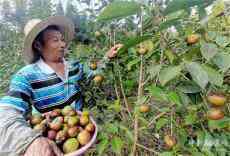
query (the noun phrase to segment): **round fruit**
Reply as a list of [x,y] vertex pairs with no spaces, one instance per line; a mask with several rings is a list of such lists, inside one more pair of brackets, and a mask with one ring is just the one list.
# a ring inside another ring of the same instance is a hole
[[63,145],[63,150],[65,154],[73,152],[77,150],[79,146],[79,143],[77,139],[75,138],[71,138],[67,140],[66,140]]
[[77,138],[79,142],[81,145],[85,145],[90,141],[91,137],[89,132],[85,130],[84,130],[78,134]]
[[96,82],[97,84],[102,82],[104,78],[103,77],[102,75],[96,75],[93,80],[94,80],[95,84]]
[[57,134],[56,131],[53,130],[49,130],[47,134],[47,136],[50,140],[54,140],[55,139]]
[[56,109],[52,111],[51,110],[50,116],[52,117],[56,117],[60,115],[61,113],[61,109]]
[[97,63],[96,62],[92,62],[91,64],[90,62],[90,69],[94,70],[97,69]]
[[35,125],[33,129],[40,132],[45,132],[46,128],[46,126],[45,125],[40,123],[40,124]]
[[49,125],[50,129],[57,131],[61,129],[62,125],[62,123],[56,120],[54,121],[52,121]]
[[95,37],[100,37],[101,36],[101,32],[99,31],[97,31],[94,33]]
[[94,132],[95,128],[95,126],[91,123],[90,123],[86,125],[85,130],[86,130],[91,133]]
[[140,112],[142,113],[146,113],[150,111],[150,106],[145,104],[142,104],[140,107]]
[[61,130],[59,131],[58,131],[55,139],[57,143],[64,141],[67,137],[67,133],[65,131]]
[[189,35],[187,38],[187,43],[189,44],[193,44],[197,43],[199,39],[199,35],[195,34],[191,34],[193,35]]
[[209,95],[207,98],[210,103],[214,106],[223,106],[224,105],[226,101],[226,97],[222,95],[218,95],[212,94],[214,95]]
[[65,106],[62,110],[62,115],[66,116],[67,114],[68,116],[69,112],[73,111],[73,108],[70,106]]
[[82,115],[85,116],[89,116],[89,111],[86,111],[86,110],[82,112]]
[[67,123],[69,127],[73,127],[76,126],[79,121],[79,117],[77,116],[71,116],[68,118],[68,122]]
[[176,144],[176,140],[175,137],[174,137],[170,135],[165,135],[164,138],[164,142],[167,148],[170,149]]
[[77,135],[79,131],[80,130],[76,127],[72,127],[68,129],[68,136],[73,137],[77,136]]
[[221,109],[215,108],[213,108],[209,110],[207,115],[208,119],[213,120],[218,120],[224,118],[224,113]]
[[149,51],[144,47],[140,47],[137,52],[142,55],[143,55]]
[[34,114],[36,115],[32,115],[30,121],[31,124],[34,125],[40,124],[42,122],[43,118],[40,114]]
[[89,123],[89,119],[88,116],[82,115],[80,118],[80,125],[83,126],[87,125]]

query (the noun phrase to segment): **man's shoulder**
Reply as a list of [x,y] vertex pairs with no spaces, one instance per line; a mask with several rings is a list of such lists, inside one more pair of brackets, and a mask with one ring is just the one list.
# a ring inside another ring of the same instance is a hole
[[26,65],[20,69],[19,69],[17,73],[16,71],[16,74],[23,75],[25,76],[33,73],[37,71],[36,69],[36,65],[34,64],[30,64]]

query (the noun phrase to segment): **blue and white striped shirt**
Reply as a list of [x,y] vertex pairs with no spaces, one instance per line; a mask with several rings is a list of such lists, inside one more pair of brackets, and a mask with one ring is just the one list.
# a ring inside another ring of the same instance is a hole
[[86,79],[90,80],[100,70],[90,70],[88,66],[85,66],[77,61],[73,62],[69,62],[65,61],[65,77],[62,77],[59,75],[49,66],[41,59],[33,64],[27,65],[17,72],[12,78],[9,89],[7,95],[0,99],[0,106],[11,106],[18,109],[24,113],[26,113],[30,110],[32,105],[41,113],[49,111],[55,108],[62,108],[67,105],[74,104],[76,109],[80,109],[83,107],[81,91],[81,88],[79,84],[79,81]]

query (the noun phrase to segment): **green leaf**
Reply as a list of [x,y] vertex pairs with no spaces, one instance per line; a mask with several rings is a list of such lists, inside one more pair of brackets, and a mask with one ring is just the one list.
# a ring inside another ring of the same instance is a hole
[[170,66],[166,68],[165,68],[160,72],[159,77],[160,82],[163,86],[168,82],[173,79],[180,74],[181,70],[182,70],[181,66]]
[[114,110],[117,114],[118,113],[121,111],[121,107],[120,100],[115,100],[113,105],[110,105],[109,108],[110,109]]
[[177,89],[186,94],[189,93],[196,93],[201,92],[201,88],[195,83],[192,81],[182,81],[177,87]]
[[119,125],[120,129],[125,131],[126,135],[126,137],[130,140],[128,141],[132,142],[134,137],[132,131],[131,133],[130,129],[123,125]]
[[180,22],[179,20],[181,20],[181,18],[175,18],[173,19],[167,20],[163,22],[159,25],[159,30],[157,31],[161,31],[168,28],[172,26],[175,26],[181,23]]
[[214,0],[206,0],[205,2],[200,0],[172,0],[168,5],[166,9],[165,8],[164,13],[165,15],[176,11],[181,10],[181,9],[186,10],[190,9],[190,7],[197,6],[195,5],[200,6],[204,6],[204,7],[211,4]]
[[105,125],[105,129],[106,129],[108,133],[117,134],[118,134],[118,128],[116,124],[108,123]]
[[200,64],[195,62],[191,62],[191,63],[186,64],[187,69],[191,75],[194,81],[203,89],[205,89],[205,88],[209,81],[208,76],[208,75],[204,69],[202,68]]
[[101,141],[100,142],[97,146],[96,149],[97,149],[98,155],[103,155],[103,153],[106,149],[107,147],[108,149],[109,143],[108,139],[105,139]]
[[135,1],[130,2],[126,1],[115,1],[106,6],[106,7],[100,14],[97,19],[99,20],[97,21],[104,21],[116,19],[124,18],[124,17],[132,15],[138,13],[141,9],[141,4],[139,3],[133,2]]
[[216,45],[211,43],[204,43],[202,44],[201,45],[201,52],[204,58],[208,60],[208,61],[216,55],[218,51],[218,49]]
[[157,100],[163,101],[167,101],[168,100],[165,92],[160,88],[153,85],[148,87],[147,88],[147,89],[153,97]]
[[212,84],[219,86],[222,86],[223,82],[223,74],[222,76],[219,72],[212,68],[206,65],[204,65],[202,66],[205,71],[207,72],[209,80]]
[[210,120],[208,121],[208,125],[210,129],[221,129],[229,126],[230,122],[230,118],[224,117],[226,118],[224,118],[220,120]]
[[216,42],[219,46],[224,48],[225,47],[230,43],[229,38],[225,36],[219,35],[218,34],[215,40]]
[[189,114],[185,116],[185,124],[188,125],[195,124],[197,121],[197,115],[195,113],[191,113],[191,111]]
[[112,149],[115,153],[120,154],[122,149],[123,144],[124,144],[120,137],[115,136],[115,138],[114,136],[112,140],[111,141],[111,145]]
[[153,64],[155,65],[151,65],[147,70],[147,74],[148,72],[150,76],[150,80],[153,80],[155,77],[155,75],[156,77],[159,72],[160,72],[162,65],[158,64],[159,65]]
[[165,125],[169,122],[168,121],[166,118],[160,118],[156,123],[156,129],[159,130]]
[[121,44],[125,45],[121,48],[120,49],[118,52],[118,54],[121,54],[127,51],[127,49],[129,49],[131,47],[135,46],[140,43],[153,37],[152,35],[144,35],[142,36],[137,36],[129,38],[124,42]]
[[130,71],[132,67],[133,66],[140,62],[140,59],[134,59],[128,63],[127,66],[128,70]]
[[217,54],[216,55],[213,59],[213,62],[219,67],[221,71],[226,72],[230,67],[230,54],[222,52]]
[[216,1],[216,2],[213,7],[212,9],[211,16],[214,17],[215,17],[224,12],[225,6],[224,1],[223,0],[220,0]]
[[176,92],[170,91],[172,92],[169,92],[167,96],[168,96],[168,98],[169,102],[173,104],[177,104],[179,107],[181,105],[181,101],[180,98]]
[[174,156],[173,152],[163,152],[158,155],[160,156]]

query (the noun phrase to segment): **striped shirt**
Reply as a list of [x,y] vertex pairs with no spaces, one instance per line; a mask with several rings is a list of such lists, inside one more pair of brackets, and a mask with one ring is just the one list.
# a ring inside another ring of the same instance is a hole
[[70,62],[64,61],[65,67],[65,76],[63,77],[59,75],[48,65],[41,59],[33,64],[27,65],[20,70],[12,77],[11,81],[7,95],[0,99],[0,106],[11,106],[25,113],[31,110],[32,105],[41,113],[50,111],[55,108],[62,108],[67,105],[74,104],[76,109],[80,110],[83,106],[82,97],[81,92],[82,94],[81,88],[79,82],[83,80],[91,80],[96,73],[101,71],[99,70],[90,70],[88,66],[85,66],[78,61]]

